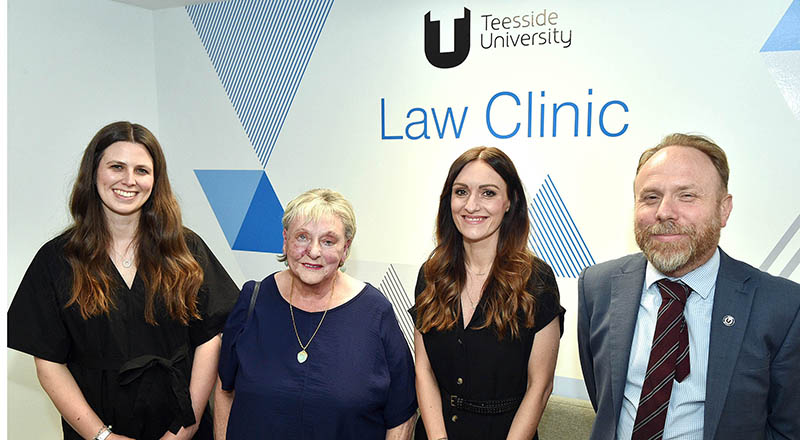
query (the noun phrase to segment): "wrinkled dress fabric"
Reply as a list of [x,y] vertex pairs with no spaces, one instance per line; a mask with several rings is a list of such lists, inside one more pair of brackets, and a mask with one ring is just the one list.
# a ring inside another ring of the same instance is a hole
[[[208,247],[196,234],[186,230],[185,237],[189,250],[204,270],[204,279],[198,294],[198,307],[202,320],[194,319],[186,326],[170,318],[160,301],[156,301],[155,314],[158,325],[147,324],[145,320],[145,288],[142,278],[137,274],[130,290],[110,260],[107,269],[113,276],[114,306],[110,313],[83,319],[76,305],[65,306],[71,296],[72,270],[64,256],[65,235],[58,236],[40,249],[27,270],[8,311],[8,346],[48,361],[66,364],[89,404],[105,424],[111,425],[114,432],[141,440],[158,439],[169,430],[175,433],[183,426],[195,424],[188,387],[195,348],[220,333],[229,312],[236,301],[238,289]],[[207,408],[195,439],[212,438],[211,420]],[[65,440],[82,438],[62,419],[62,426]]]
[[[452,329],[445,331],[432,330],[422,334],[426,352],[442,395],[442,411],[448,438],[462,440],[486,440],[505,439],[507,435],[516,412],[516,408],[500,414],[477,414],[452,407],[450,403],[450,396],[454,395],[471,401],[481,401],[520,398],[524,395],[527,385],[527,366],[536,333],[557,318],[562,332],[565,309],[560,306],[558,288],[552,271],[548,266],[545,271],[529,281],[527,291],[534,294],[536,302],[534,324],[532,328],[521,327],[521,337],[516,339],[507,336],[499,341],[494,327],[476,329],[485,321],[484,306],[485,292],[477,306],[466,330],[461,318]],[[415,429],[415,440],[427,439],[421,416]],[[417,296],[425,289],[426,284],[420,268],[415,291]],[[408,310],[416,321],[415,308]]]
[[[225,327],[220,362],[220,375],[223,390],[236,390],[229,418],[227,437],[234,439],[330,440],[341,439],[384,440],[387,430],[408,420],[416,411],[413,363],[408,344],[400,330],[391,304],[379,291],[369,284],[351,300],[328,311],[316,335],[307,347],[308,358],[302,365],[296,358],[300,349],[290,316],[289,305],[279,292],[273,274],[263,280],[250,319],[247,314],[255,281],[246,283]],[[299,336],[304,343],[308,342],[322,317],[323,312],[311,313],[294,308],[294,315]]]

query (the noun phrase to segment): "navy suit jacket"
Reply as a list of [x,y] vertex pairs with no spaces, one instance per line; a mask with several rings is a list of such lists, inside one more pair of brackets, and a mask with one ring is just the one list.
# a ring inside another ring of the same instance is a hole
[[[800,284],[770,275],[742,262],[733,259],[720,250],[721,258],[713,305],[704,414],[704,440],[800,439]],[[579,281],[578,336],[580,360],[588,393],[597,415],[591,436],[591,440],[613,440],[622,404],[633,335],[644,282],[646,258],[640,253],[589,267],[581,275]],[[734,326],[724,326],[722,320],[727,314],[735,317]]]

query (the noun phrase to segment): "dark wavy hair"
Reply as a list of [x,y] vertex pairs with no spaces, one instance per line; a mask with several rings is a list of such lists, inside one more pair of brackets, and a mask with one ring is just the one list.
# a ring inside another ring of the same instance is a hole
[[114,266],[110,262],[108,251],[112,240],[96,183],[98,166],[106,148],[117,142],[132,142],[142,145],[152,157],[154,182],[149,199],[142,206],[135,239],[137,270],[146,288],[145,321],[157,326],[154,309],[157,295],[171,317],[185,325],[193,318],[200,319],[197,304],[197,294],[203,279],[203,270],[189,251],[185,240],[179,205],[172,192],[162,149],[154,135],[142,125],[121,121],[112,123],[100,129],[89,143],[83,155],[70,200],[70,209],[74,223],[66,230],[65,256],[72,269],[72,295],[66,306],[77,305],[84,320],[102,313],[108,314],[114,306],[112,291]]
[[452,216],[451,201],[454,181],[464,167],[472,161],[482,160],[501,176],[506,184],[510,206],[500,225],[496,257],[484,287],[486,320],[479,328],[494,327],[500,340],[509,332],[513,338],[519,338],[520,325],[530,328],[534,326],[535,299],[531,292],[527,292],[530,280],[535,287],[541,284],[541,276],[547,269],[546,264],[535,256],[527,247],[527,243],[530,225],[524,188],[514,165],[508,156],[497,148],[481,146],[466,151],[455,160],[451,166],[441,193],[436,224],[436,246],[422,268],[427,288],[416,298],[417,326],[422,334],[432,329],[440,331],[450,329],[458,322],[460,312],[459,299],[466,282],[465,255],[462,235],[457,229]]

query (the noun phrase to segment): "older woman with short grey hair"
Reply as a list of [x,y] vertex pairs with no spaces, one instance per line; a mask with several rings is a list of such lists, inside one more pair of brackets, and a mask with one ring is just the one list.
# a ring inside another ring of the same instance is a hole
[[340,193],[327,189],[315,189],[302,194],[288,204],[283,217],[283,254],[277,258],[287,264],[287,269],[270,275],[259,282],[246,282],[224,329],[215,412],[216,438],[227,438],[336,439],[409,439],[417,407],[414,386],[414,368],[410,352],[397,323],[391,304],[376,288],[339,270],[348,256],[356,230],[355,216],[351,205]]

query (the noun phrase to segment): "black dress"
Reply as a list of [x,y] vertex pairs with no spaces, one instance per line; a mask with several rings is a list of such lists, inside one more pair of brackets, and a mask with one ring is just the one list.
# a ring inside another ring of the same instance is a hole
[[[130,290],[109,258],[108,271],[114,274],[114,307],[108,315],[103,314],[83,320],[76,304],[64,308],[71,295],[72,270],[63,253],[66,234],[56,237],[41,248],[29,266],[8,311],[8,347],[15,349],[49,361],[66,364],[89,404],[105,424],[111,425],[114,432],[141,440],[157,439],[169,430],[175,433],[183,426],[190,426],[195,423],[188,389],[195,348],[221,332],[228,313],[237,299],[238,289],[208,247],[196,234],[186,230],[185,237],[189,250],[203,269],[204,279],[198,294],[198,307],[202,320],[192,320],[187,327],[171,319],[160,301],[156,300],[155,315],[158,325],[147,324],[144,318],[145,293],[143,281],[137,274]],[[195,439],[212,438],[210,418],[207,409]],[[81,439],[79,435],[62,419],[64,439]]]
[[[553,271],[543,263],[545,270],[533,274],[526,290],[533,293],[536,299],[534,328],[520,327],[520,338],[512,338],[509,334],[499,341],[494,327],[477,329],[485,320],[484,308],[486,293],[482,296],[472,317],[468,329],[464,328],[462,316],[451,330],[444,331],[429,331],[423,335],[426,352],[442,395],[442,411],[448,438],[455,440],[473,439],[478,440],[505,439],[527,385],[527,366],[536,333],[558,317],[562,335],[565,309],[560,305],[558,289]],[[517,401],[510,410],[497,414],[483,414],[456,408],[451,405],[451,395],[471,401],[495,401],[509,399]],[[427,439],[421,416],[416,424],[415,439]],[[416,297],[423,291],[426,285],[421,268],[415,290]]]

